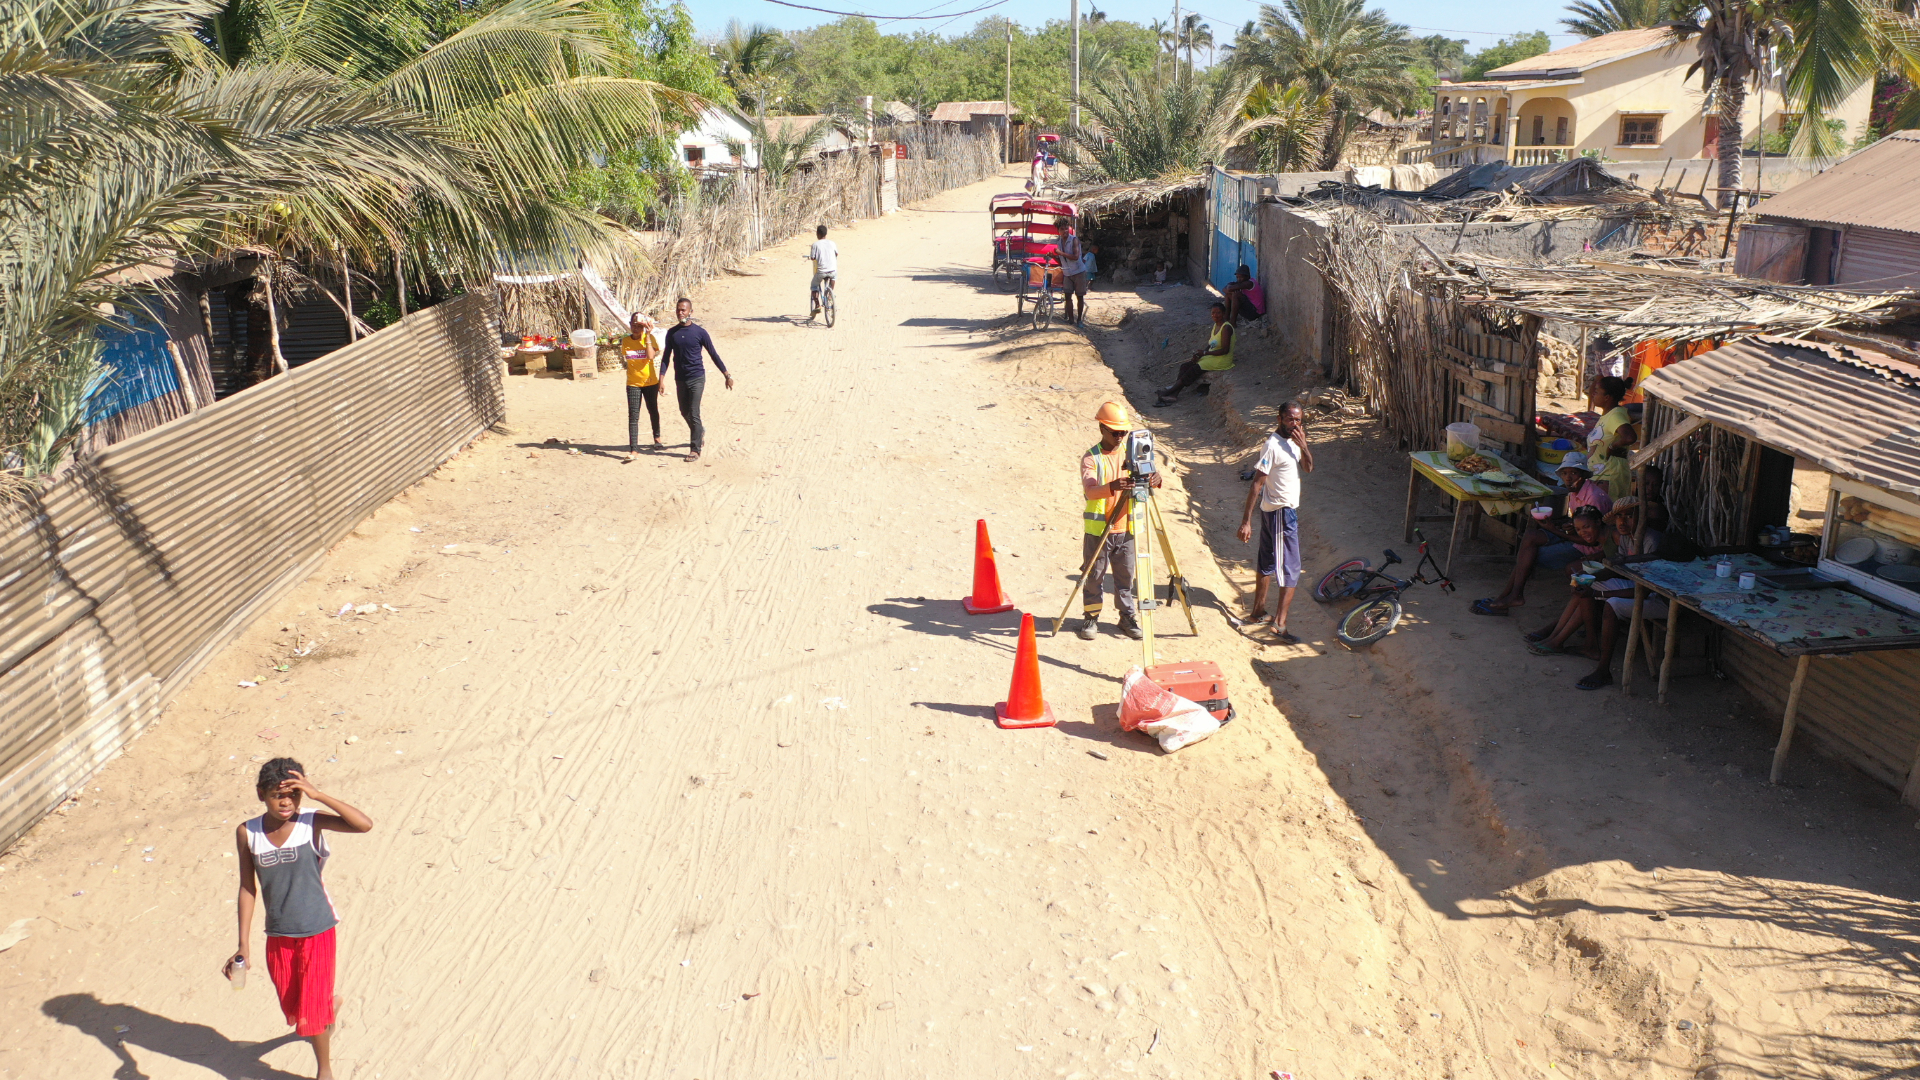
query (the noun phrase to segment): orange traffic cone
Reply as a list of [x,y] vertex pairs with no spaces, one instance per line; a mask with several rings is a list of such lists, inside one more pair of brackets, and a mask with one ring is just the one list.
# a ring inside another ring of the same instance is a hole
[[969,614],[977,615],[1004,612],[1012,609],[1014,605],[1006,596],[1001,586],[985,519],[978,519],[976,527],[974,582],[972,595],[963,599],[963,606]]
[[1050,706],[1043,699],[1033,615],[1023,614],[1020,635],[1008,701],[995,704],[996,722],[1003,728],[1029,728],[1053,726],[1056,721]]

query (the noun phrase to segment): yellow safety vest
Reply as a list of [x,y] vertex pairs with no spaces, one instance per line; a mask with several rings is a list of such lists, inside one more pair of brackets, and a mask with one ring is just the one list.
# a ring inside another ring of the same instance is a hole
[[[1092,459],[1095,479],[1100,483],[1109,484],[1124,476],[1125,443],[1109,454],[1104,453],[1098,443],[1090,447],[1083,461],[1083,476],[1086,457]],[[1086,499],[1083,515],[1085,534],[1102,537],[1106,531],[1106,520],[1119,496]],[[1121,517],[1114,527],[1115,533],[1131,533],[1131,513]]]

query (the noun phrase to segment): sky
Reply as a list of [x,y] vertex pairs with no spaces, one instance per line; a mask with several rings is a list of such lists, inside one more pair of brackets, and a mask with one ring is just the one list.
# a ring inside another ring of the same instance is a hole
[[[1437,32],[1470,41],[1469,49],[1479,49],[1510,33],[1547,30],[1556,47],[1578,40],[1558,23],[1566,14],[1563,3],[1556,0],[1509,0],[1466,4],[1457,0],[1373,0],[1368,7],[1380,7],[1394,20],[1405,23],[1419,36]],[[770,0],[693,0],[690,5],[702,35],[717,35],[731,19],[769,24],[781,29],[799,29],[836,19],[838,15],[775,4]],[[1010,15],[1017,23],[1035,26],[1068,16],[1068,0],[1009,0],[996,6],[949,20],[941,18],[880,22],[883,32],[929,29],[944,34],[964,33],[982,18]],[[939,15],[979,8],[989,0],[794,0],[815,7],[875,16]],[[1198,10],[1221,39],[1259,13],[1257,0],[1192,0],[1200,6],[1182,2],[1182,14]],[[1109,17],[1143,23],[1171,19],[1173,0],[1093,0]]]

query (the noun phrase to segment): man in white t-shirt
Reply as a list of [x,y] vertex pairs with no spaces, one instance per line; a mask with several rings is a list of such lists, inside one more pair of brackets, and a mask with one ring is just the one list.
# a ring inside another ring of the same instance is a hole
[[827,238],[828,228],[823,224],[816,227],[816,241],[811,245],[807,258],[815,264],[810,290],[810,321],[820,312],[820,293],[823,281],[837,278],[837,246]]
[[1275,577],[1279,577],[1280,591],[1276,612],[1268,626],[1283,644],[1297,644],[1300,640],[1287,629],[1288,613],[1301,569],[1297,514],[1301,489],[1301,475],[1313,470],[1313,459],[1304,431],[1302,406],[1292,400],[1282,405],[1275,431],[1268,436],[1250,485],[1238,537],[1243,543],[1252,539],[1257,507],[1260,537],[1256,564],[1258,579],[1248,623],[1264,619],[1269,588]]

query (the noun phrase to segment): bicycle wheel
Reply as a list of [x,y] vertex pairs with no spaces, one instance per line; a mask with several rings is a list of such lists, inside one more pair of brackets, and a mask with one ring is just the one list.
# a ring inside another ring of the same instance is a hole
[[1018,264],[1007,261],[1000,261],[995,264],[992,274],[996,285],[1003,292],[1012,292],[1018,287],[1020,274]]
[[1357,648],[1374,643],[1391,633],[1402,617],[1403,608],[1398,596],[1385,596],[1364,603],[1351,610],[1342,620],[1337,630],[1337,638],[1348,646]]
[[1324,604],[1348,595],[1359,582],[1365,579],[1366,573],[1370,568],[1368,560],[1355,558],[1338,565],[1323,576],[1313,589],[1313,598]]
[[1035,329],[1046,329],[1052,321],[1055,301],[1052,293],[1048,291],[1043,293],[1035,301],[1032,324]]
[[826,326],[830,328],[835,325],[836,315],[835,289],[830,286],[823,289],[821,300],[823,313]]

